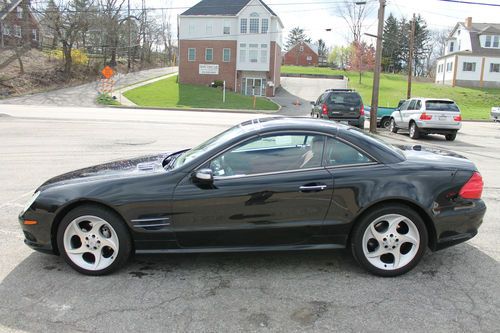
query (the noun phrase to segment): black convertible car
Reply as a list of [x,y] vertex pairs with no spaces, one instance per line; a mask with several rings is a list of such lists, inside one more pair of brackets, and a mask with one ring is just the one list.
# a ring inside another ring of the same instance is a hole
[[426,149],[420,146],[395,148],[354,128],[327,121],[296,118],[271,117],[244,122],[231,128],[193,149],[108,163],[75,171],[50,179],[38,188],[19,218],[28,245],[39,251],[62,255],[73,268],[84,274],[100,275],[112,272],[124,264],[132,253],[163,253],[292,250],[350,248],[356,260],[370,272],[383,276],[393,276],[405,273],[414,267],[422,257],[427,247],[435,251],[467,240],[476,235],[486,210],[485,204],[481,199],[483,181],[474,164],[462,157],[449,152]]

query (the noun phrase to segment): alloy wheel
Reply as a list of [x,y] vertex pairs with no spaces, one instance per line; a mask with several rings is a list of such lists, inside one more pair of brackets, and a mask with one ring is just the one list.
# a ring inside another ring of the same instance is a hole
[[71,261],[78,266],[84,269],[94,271],[102,270],[108,267],[114,262],[117,257],[119,249],[119,240],[116,232],[110,223],[99,217],[90,215],[77,217],[69,223],[64,232],[63,239],[64,250]]
[[409,218],[399,214],[388,214],[379,217],[369,224],[369,226],[365,229],[362,240],[362,247],[364,255],[371,265],[383,270],[396,270],[409,264],[416,257],[420,243],[420,234],[415,224]]

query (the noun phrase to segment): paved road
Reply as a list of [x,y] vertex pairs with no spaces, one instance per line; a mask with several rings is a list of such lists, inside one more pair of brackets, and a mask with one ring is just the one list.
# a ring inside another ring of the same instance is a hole
[[281,77],[281,83],[282,87],[293,95],[297,96],[307,101],[316,101],[320,94],[327,89],[343,89],[347,88],[347,80],[312,78]]
[[[98,86],[97,82],[88,83],[88,84],[41,93],[0,100],[0,104],[48,105],[57,106],[91,107],[96,105],[95,100],[97,96]],[[116,88],[121,87],[160,76],[175,72],[177,71],[177,67],[168,67],[166,68],[158,68],[125,74],[118,74],[116,77]]]
[[[422,143],[453,148],[475,161],[487,181],[484,197],[488,205],[486,219],[477,237],[466,243],[435,253],[428,253],[417,268],[405,276],[391,279],[376,278],[361,270],[346,251],[238,254],[203,254],[156,256],[137,256],[122,270],[110,276],[95,278],[79,275],[65,265],[60,258],[36,253],[22,244],[23,237],[15,217],[34,188],[50,176],[76,168],[117,158],[191,146],[236,123],[256,116],[244,114],[106,109],[71,109],[1,106],[0,115],[0,177],[2,188],[0,195],[0,252],[0,331],[13,332],[107,332],[112,331],[177,332],[252,332],[361,331],[464,332],[469,331],[496,332],[500,326],[500,201],[500,181],[498,177],[500,130],[498,124],[466,123],[456,142],[450,143],[436,137],[425,139]],[[387,135],[387,139],[394,142],[412,142],[407,135]]]

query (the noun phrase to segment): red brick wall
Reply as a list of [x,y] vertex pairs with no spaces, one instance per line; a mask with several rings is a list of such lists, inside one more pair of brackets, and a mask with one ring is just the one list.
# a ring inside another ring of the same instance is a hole
[[[179,40],[179,83],[188,84],[208,85],[215,80],[225,80],[227,88],[234,91],[235,87],[236,64],[237,54],[237,41],[206,41],[184,40]],[[219,64],[219,75],[203,75],[199,74],[199,64]],[[213,61],[209,62],[205,61],[205,48],[213,48]],[[223,62],[223,48],[231,48],[230,62]],[[196,57],[194,62],[188,61],[188,48],[196,48]]]
[[[299,43],[285,54],[284,60],[284,64],[287,65],[310,66],[318,66],[318,55],[305,43]],[[307,60],[307,56],[311,56],[311,60]],[[299,51],[301,46],[303,46],[303,51]]]
[[[3,25],[8,25],[10,29],[10,36],[3,35],[3,41],[5,46],[24,45],[30,42],[32,47],[38,47],[40,38],[40,31],[39,26],[37,22],[30,11],[23,10],[23,17],[18,19],[17,14],[17,7],[25,9],[30,7],[23,6],[22,1],[18,6],[14,8],[5,18],[3,21]],[[15,32],[14,25],[21,27],[21,38],[15,36]],[[32,39],[32,29],[37,29],[37,39],[36,41]],[[26,42],[21,42],[23,38]],[[27,27],[28,31],[25,30]],[[28,23],[25,21],[28,20]]]
[[274,87],[268,87],[266,91],[266,96],[270,97],[275,95],[273,93],[276,88],[280,86],[281,64],[282,63],[281,58],[281,50],[280,46],[275,43],[277,42],[271,42],[270,53],[270,67],[269,80],[274,81]]

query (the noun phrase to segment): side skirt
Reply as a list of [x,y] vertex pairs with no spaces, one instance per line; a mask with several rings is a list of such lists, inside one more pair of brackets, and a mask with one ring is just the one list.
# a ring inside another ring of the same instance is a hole
[[245,247],[220,247],[198,248],[190,248],[168,249],[135,250],[136,254],[150,254],[173,253],[209,253],[232,252],[259,252],[282,251],[316,250],[335,249],[344,249],[346,246],[335,244],[313,244],[311,245],[296,245],[274,246]]

